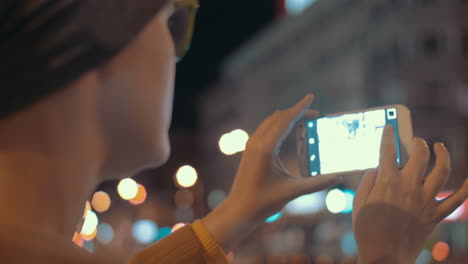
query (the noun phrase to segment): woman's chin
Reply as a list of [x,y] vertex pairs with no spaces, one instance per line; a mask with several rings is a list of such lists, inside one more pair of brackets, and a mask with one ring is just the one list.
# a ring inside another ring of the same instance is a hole
[[157,168],[165,164],[169,159],[171,151],[168,137],[165,137],[165,139],[160,141],[156,144],[149,144],[145,146],[152,146],[152,148],[140,149],[138,151],[134,150],[137,155],[122,155],[107,164],[111,166],[106,166],[102,172],[105,180],[109,180],[122,179],[134,176],[143,170]]

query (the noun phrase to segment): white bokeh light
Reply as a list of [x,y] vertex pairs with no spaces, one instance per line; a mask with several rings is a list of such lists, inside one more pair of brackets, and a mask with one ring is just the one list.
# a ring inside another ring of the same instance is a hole
[[93,233],[96,228],[98,224],[98,218],[96,214],[92,211],[88,211],[81,230],[80,232],[82,235],[89,236]]
[[176,175],[177,184],[181,186],[181,187],[188,188],[193,186],[197,182],[198,176],[197,171],[192,166],[187,165],[180,167],[177,172]]
[[346,196],[341,190],[337,189],[334,189],[328,192],[326,199],[326,204],[327,208],[331,213],[335,214],[340,213],[345,210],[346,206]]
[[324,209],[325,205],[325,199],[326,193],[323,191],[320,192],[304,195],[288,203],[285,208],[286,212],[293,215],[303,215],[312,214],[320,211]]
[[249,138],[249,136],[244,130],[238,129],[223,135],[220,139],[218,144],[221,151],[223,153],[226,155],[232,155],[241,152],[245,150],[246,144]]
[[454,221],[458,220],[464,213],[464,205],[462,205],[455,210],[448,216],[447,216],[445,220]]
[[138,191],[138,186],[136,182],[133,179],[127,178],[120,181],[117,188],[118,192],[122,199],[126,200],[130,200],[134,198],[137,195]]

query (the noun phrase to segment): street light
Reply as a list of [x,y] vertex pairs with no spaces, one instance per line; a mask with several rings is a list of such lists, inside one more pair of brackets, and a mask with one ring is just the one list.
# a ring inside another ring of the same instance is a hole
[[223,153],[226,155],[232,155],[241,152],[245,150],[246,144],[249,138],[249,136],[244,130],[238,129],[228,133],[224,134],[220,139],[218,144],[221,151]]

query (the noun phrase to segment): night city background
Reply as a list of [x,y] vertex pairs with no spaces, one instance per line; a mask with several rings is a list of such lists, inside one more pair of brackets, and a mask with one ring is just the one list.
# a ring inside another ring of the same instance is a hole
[[[76,227],[84,234],[75,236],[75,242],[93,252],[105,249],[127,257],[172,232],[176,224],[189,223],[204,216],[226,197],[239,163],[245,141],[263,119],[275,110],[288,107],[311,91],[318,97],[313,107],[325,114],[395,104],[406,104],[412,112],[414,134],[428,140],[428,145],[441,140],[448,147],[453,159],[453,174],[440,198],[445,197],[467,177],[468,163],[468,28],[468,0],[266,0],[244,1],[201,0],[191,51],[178,65],[171,136],[172,152],[169,162],[160,168],[142,172],[132,178],[146,190],[146,195],[140,191],[136,194],[135,182],[127,181],[120,185],[122,193],[118,193],[118,182],[105,183],[97,189],[98,194],[91,198],[83,229]],[[334,189],[306,196],[289,204],[282,213],[274,216],[239,249],[229,254],[232,263],[355,263],[356,249],[351,226],[352,198],[362,175],[348,175],[343,184]],[[468,201],[436,230],[418,259],[418,264],[437,263],[468,263]],[[281,155],[288,169],[298,174],[294,137],[286,140]],[[127,200],[120,198],[124,192],[129,192]]]

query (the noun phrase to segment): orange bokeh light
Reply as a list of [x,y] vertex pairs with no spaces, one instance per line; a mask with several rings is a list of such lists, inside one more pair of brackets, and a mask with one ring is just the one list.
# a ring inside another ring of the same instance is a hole
[[179,224],[175,224],[172,229],[172,232],[174,232],[181,228],[185,226],[187,224],[181,223],[177,223]]
[[85,219],[88,212],[89,211],[91,210],[91,203],[90,205],[89,201],[86,201],[84,213],[82,218]]
[[97,233],[97,229],[93,229],[95,230],[89,235],[85,235],[81,234],[81,236],[82,240],[89,241],[93,240],[96,237]]
[[234,260],[234,254],[232,251],[228,253],[226,257],[230,263],[231,262]]
[[75,232],[73,237],[72,239],[73,243],[77,245],[79,247],[83,247],[83,242],[84,244],[82,237],[79,233]]
[[133,205],[137,205],[141,204],[146,200],[147,194],[146,189],[143,185],[139,184],[138,185],[138,190],[137,194],[134,198],[129,200],[129,202],[133,204]]
[[92,199],[91,204],[95,211],[102,213],[106,211],[110,208],[111,204],[111,200],[108,194],[102,191],[99,191],[94,194]]
[[443,261],[447,259],[449,255],[450,251],[450,247],[447,243],[443,242],[437,242],[433,248],[432,253],[433,258],[437,261]]

